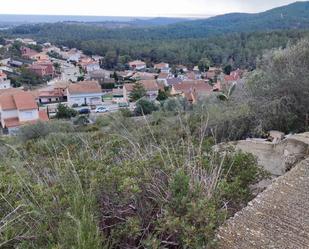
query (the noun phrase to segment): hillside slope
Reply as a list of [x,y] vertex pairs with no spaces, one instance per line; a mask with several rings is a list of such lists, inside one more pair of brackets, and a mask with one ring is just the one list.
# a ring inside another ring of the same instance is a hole
[[25,25],[14,28],[10,31],[11,34],[20,35],[26,34],[31,35],[35,35],[38,37],[45,37],[54,38],[55,34],[60,39],[64,39],[67,37],[76,37],[77,32],[81,39],[128,39],[132,40],[165,39],[200,38],[207,37],[212,35],[239,32],[266,31],[288,29],[304,29],[309,28],[309,2],[295,2],[295,3],[285,6],[269,10],[265,12],[254,14],[238,13],[234,13],[223,15],[201,20],[188,21],[155,27],[129,28],[125,28],[113,30],[107,29],[85,24],[66,24],[62,23],[29,25]]

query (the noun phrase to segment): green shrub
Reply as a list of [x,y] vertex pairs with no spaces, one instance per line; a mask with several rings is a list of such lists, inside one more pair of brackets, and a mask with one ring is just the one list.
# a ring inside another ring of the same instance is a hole
[[18,137],[23,141],[27,141],[27,140],[43,138],[47,136],[51,133],[57,133],[70,132],[74,131],[74,130],[71,124],[67,122],[59,121],[51,121],[47,122],[37,122],[36,124],[26,125],[21,127],[18,132]]
[[59,105],[58,103],[56,114],[56,118],[61,119],[68,119],[72,117],[74,117],[78,114],[77,111],[65,105],[60,103]]
[[137,116],[146,115],[150,114],[155,111],[159,109],[158,108],[155,104],[154,102],[143,99],[140,99],[136,104],[136,109],[135,107],[134,114]]

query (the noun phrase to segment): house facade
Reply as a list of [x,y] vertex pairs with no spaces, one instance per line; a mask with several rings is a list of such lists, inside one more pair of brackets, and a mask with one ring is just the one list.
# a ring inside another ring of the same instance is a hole
[[170,68],[168,63],[167,63],[161,62],[163,63],[159,63],[154,65],[154,69],[159,70],[160,70],[161,73],[168,73],[170,72]]
[[[158,92],[160,88],[156,81],[157,80],[141,80],[140,83],[142,84],[146,91],[146,98],[150,100],[154,100],[157,98],[158,94]],[[123,89],[123,95],[125,100],[128,101],[130,100],[130,93],[132,92],[134,85],[133,83],[128,83],[130,84],[124,84]]]
[[12,134],[16,132],[22,125],[34,123],[40,120],[43,121],[48,121],[48,117],[46,111],[39,111],[37,104],[34,97],[31,93],[20,90],[13,89],[12,91],[7,91],[0,93],[0,120],[2,129],[6,133]]
[[146,63],[140,60],[136,60],[136,61],[129,62],[129,65],[130,69],[135,70],[142,70],[146,69]]
[[97,81],[82,81],[82,82],[70,84],[67,89],[67,98],[68,104],[69,106],[78,105],[78,106],[85,105],[102,105],[102,97],[103,95],[101,87]]
[[167,81],[170,76],[170,75],[171,74],[162,72],[158,75],[157,79],[158,83],[161,83],[165,85],[166,86],[168,86],[168,82]]

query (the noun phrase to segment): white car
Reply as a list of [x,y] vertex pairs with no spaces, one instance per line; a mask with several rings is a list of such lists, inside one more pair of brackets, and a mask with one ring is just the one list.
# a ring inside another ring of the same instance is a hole
[[104,113],[109,111],[109,109],[108,108],[103,106],[100,106],[95,109],[95,113]]

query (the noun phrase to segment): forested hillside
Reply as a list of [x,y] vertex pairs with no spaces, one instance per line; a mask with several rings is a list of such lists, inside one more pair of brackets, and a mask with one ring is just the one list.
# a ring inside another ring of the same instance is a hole
[[97,54],[105,56],[104,64],[106,68],[120,69],[127,62],[134,59],[142,59],[149,63],[163,61],[173,64],[184,64],[190,66],[196,65],[201,58],[209,58],[213,65],[231,64],[235,67],[241,67],[250,69],[255,68],[256,57],[261,55],[268,49],[284,47],[289,43],[294,43],[301,38],[308,36],[308,31],[303,31],[309,24],[309,2],[298,2],[293,4],[257,14],[229,14],[202,20],[190,21],[158,27],[152,27],[107,29],[99,26],[85,23],[64,23],[25,25],[16,27],[4,33],[5,36],[25,36],[39,40],[53,42],[57,44],[81,49],[88,54]]

